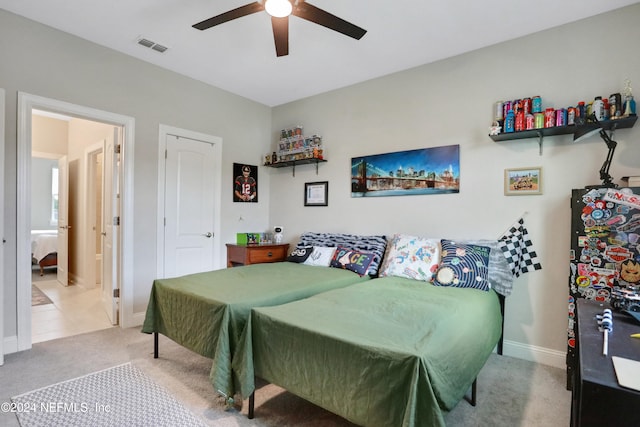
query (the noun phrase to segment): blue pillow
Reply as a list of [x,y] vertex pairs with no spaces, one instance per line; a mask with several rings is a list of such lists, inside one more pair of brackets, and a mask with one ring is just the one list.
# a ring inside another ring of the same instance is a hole
[[434,279],[434,284],[438,286],[446,286],[462,288],[473,288],[485,291],[490,290],[490,285],[488,279],[488,268],[490,251],[490,247],[469,244],[457,243],[453,241],[443,239],[441,242],[441,261],[435,274]]
[[338,246],[331,261],[330,266],[332,267],[346,269],[355,272],[361,276],[365,275],[374,258],[374,254],[367,252],[349,249],[341,246]]

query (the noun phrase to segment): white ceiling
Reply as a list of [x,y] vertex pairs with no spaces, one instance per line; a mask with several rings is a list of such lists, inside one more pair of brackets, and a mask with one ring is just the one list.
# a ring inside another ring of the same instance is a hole
[[[244,0],[0,0],[1,8],[140,59],[267,105],[274,106],[452,56],[636,3],[631,0],[441,0],[437,1],[411,0],[400,1],[378,0],[309,0],[311,4],[366,29],[368,33],[359,41],[294,16],[289,19],[289,56],[276,58],[269,14],[260,12],[202,31],[192,28],[193,24],[251,2]],[[170,48],[162,54],[137,44],[140,35]],[[594,29],[595,36],[606,29]],[[562,49],[560,44],[549,49]]]

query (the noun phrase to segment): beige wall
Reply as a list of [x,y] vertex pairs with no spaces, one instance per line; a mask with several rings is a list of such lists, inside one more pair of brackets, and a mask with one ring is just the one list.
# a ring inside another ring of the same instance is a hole
[[[293,240],[305,230],[391,234],[401,232],[441,238],[497,238],[526,211],[525,220],[543,265],[543,271],[527,274],[516,280],[513,295],[507,300],[505,334],[507,353],[563,366],[566,347],[570,206],[571,189],[600,183],[598,172],[607,152],[605,144],[597,136],[575,145],[570,136],[545,138],[542,156],[536,139],[496,143],[487,136],[495,101],[540,95],[545,106],[564,107],[621,91],[627,77],[640,89],[640,57],[633,53],[640,40],[637,24],[640,20],[640,4],[618,11],[356,85],[277,107],[273,111],[272,140],[277,140],[280,129],[302,124],[306,134],[322,134],[328,162],[320,165],[318,176],[313,166],[298,167],[294,178],[288,169],[274,169],[271,173],[271,197],[281,202],[270,205],[270,222],[284,226],[287,240]],[[355,199],[350,197],[350,158],[358,156],[450,144],[460,144],[461,185],[460,194]],[[640,175],[640,124],[631,129],[615,132],[615,138],[619,143],[611,170],[618,183],[621,176]],[[502,193],[504,168],[543,166],[544,194],[540,196],[506,197]],[[304,182],[329,180],[329,207],[303,207]]]
[[38,115],[34,115],[32,119],[32,152],[39,153],[46,155],[50,154],[53,159],[67,154],[68,132],[68,121]]

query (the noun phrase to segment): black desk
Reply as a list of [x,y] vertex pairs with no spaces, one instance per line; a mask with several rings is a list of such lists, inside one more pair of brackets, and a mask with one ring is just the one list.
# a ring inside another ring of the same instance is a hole
[[577,299],[577,343],[578,367],[575,373],[572,398],[571,426],[598,426],[635,427],[640,426],[640,392],[620,387],[618,384],[611,356],[617,356],[640,361],[640,339],[629,337],[633,333],[640,333],[640,324],[628,315],[613,311],[613,332],[609,334],[608,347],[608,356],[603,356],[603,333],[599,331],[595,316],[602,313],[609,305],[583,299]]

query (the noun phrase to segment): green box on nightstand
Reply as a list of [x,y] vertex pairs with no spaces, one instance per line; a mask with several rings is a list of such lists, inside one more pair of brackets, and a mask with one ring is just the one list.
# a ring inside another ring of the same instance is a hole
[[255,244],[259,244],[260,242],[260,233],[237,233],[236,238],[236,244],[240,245]]

